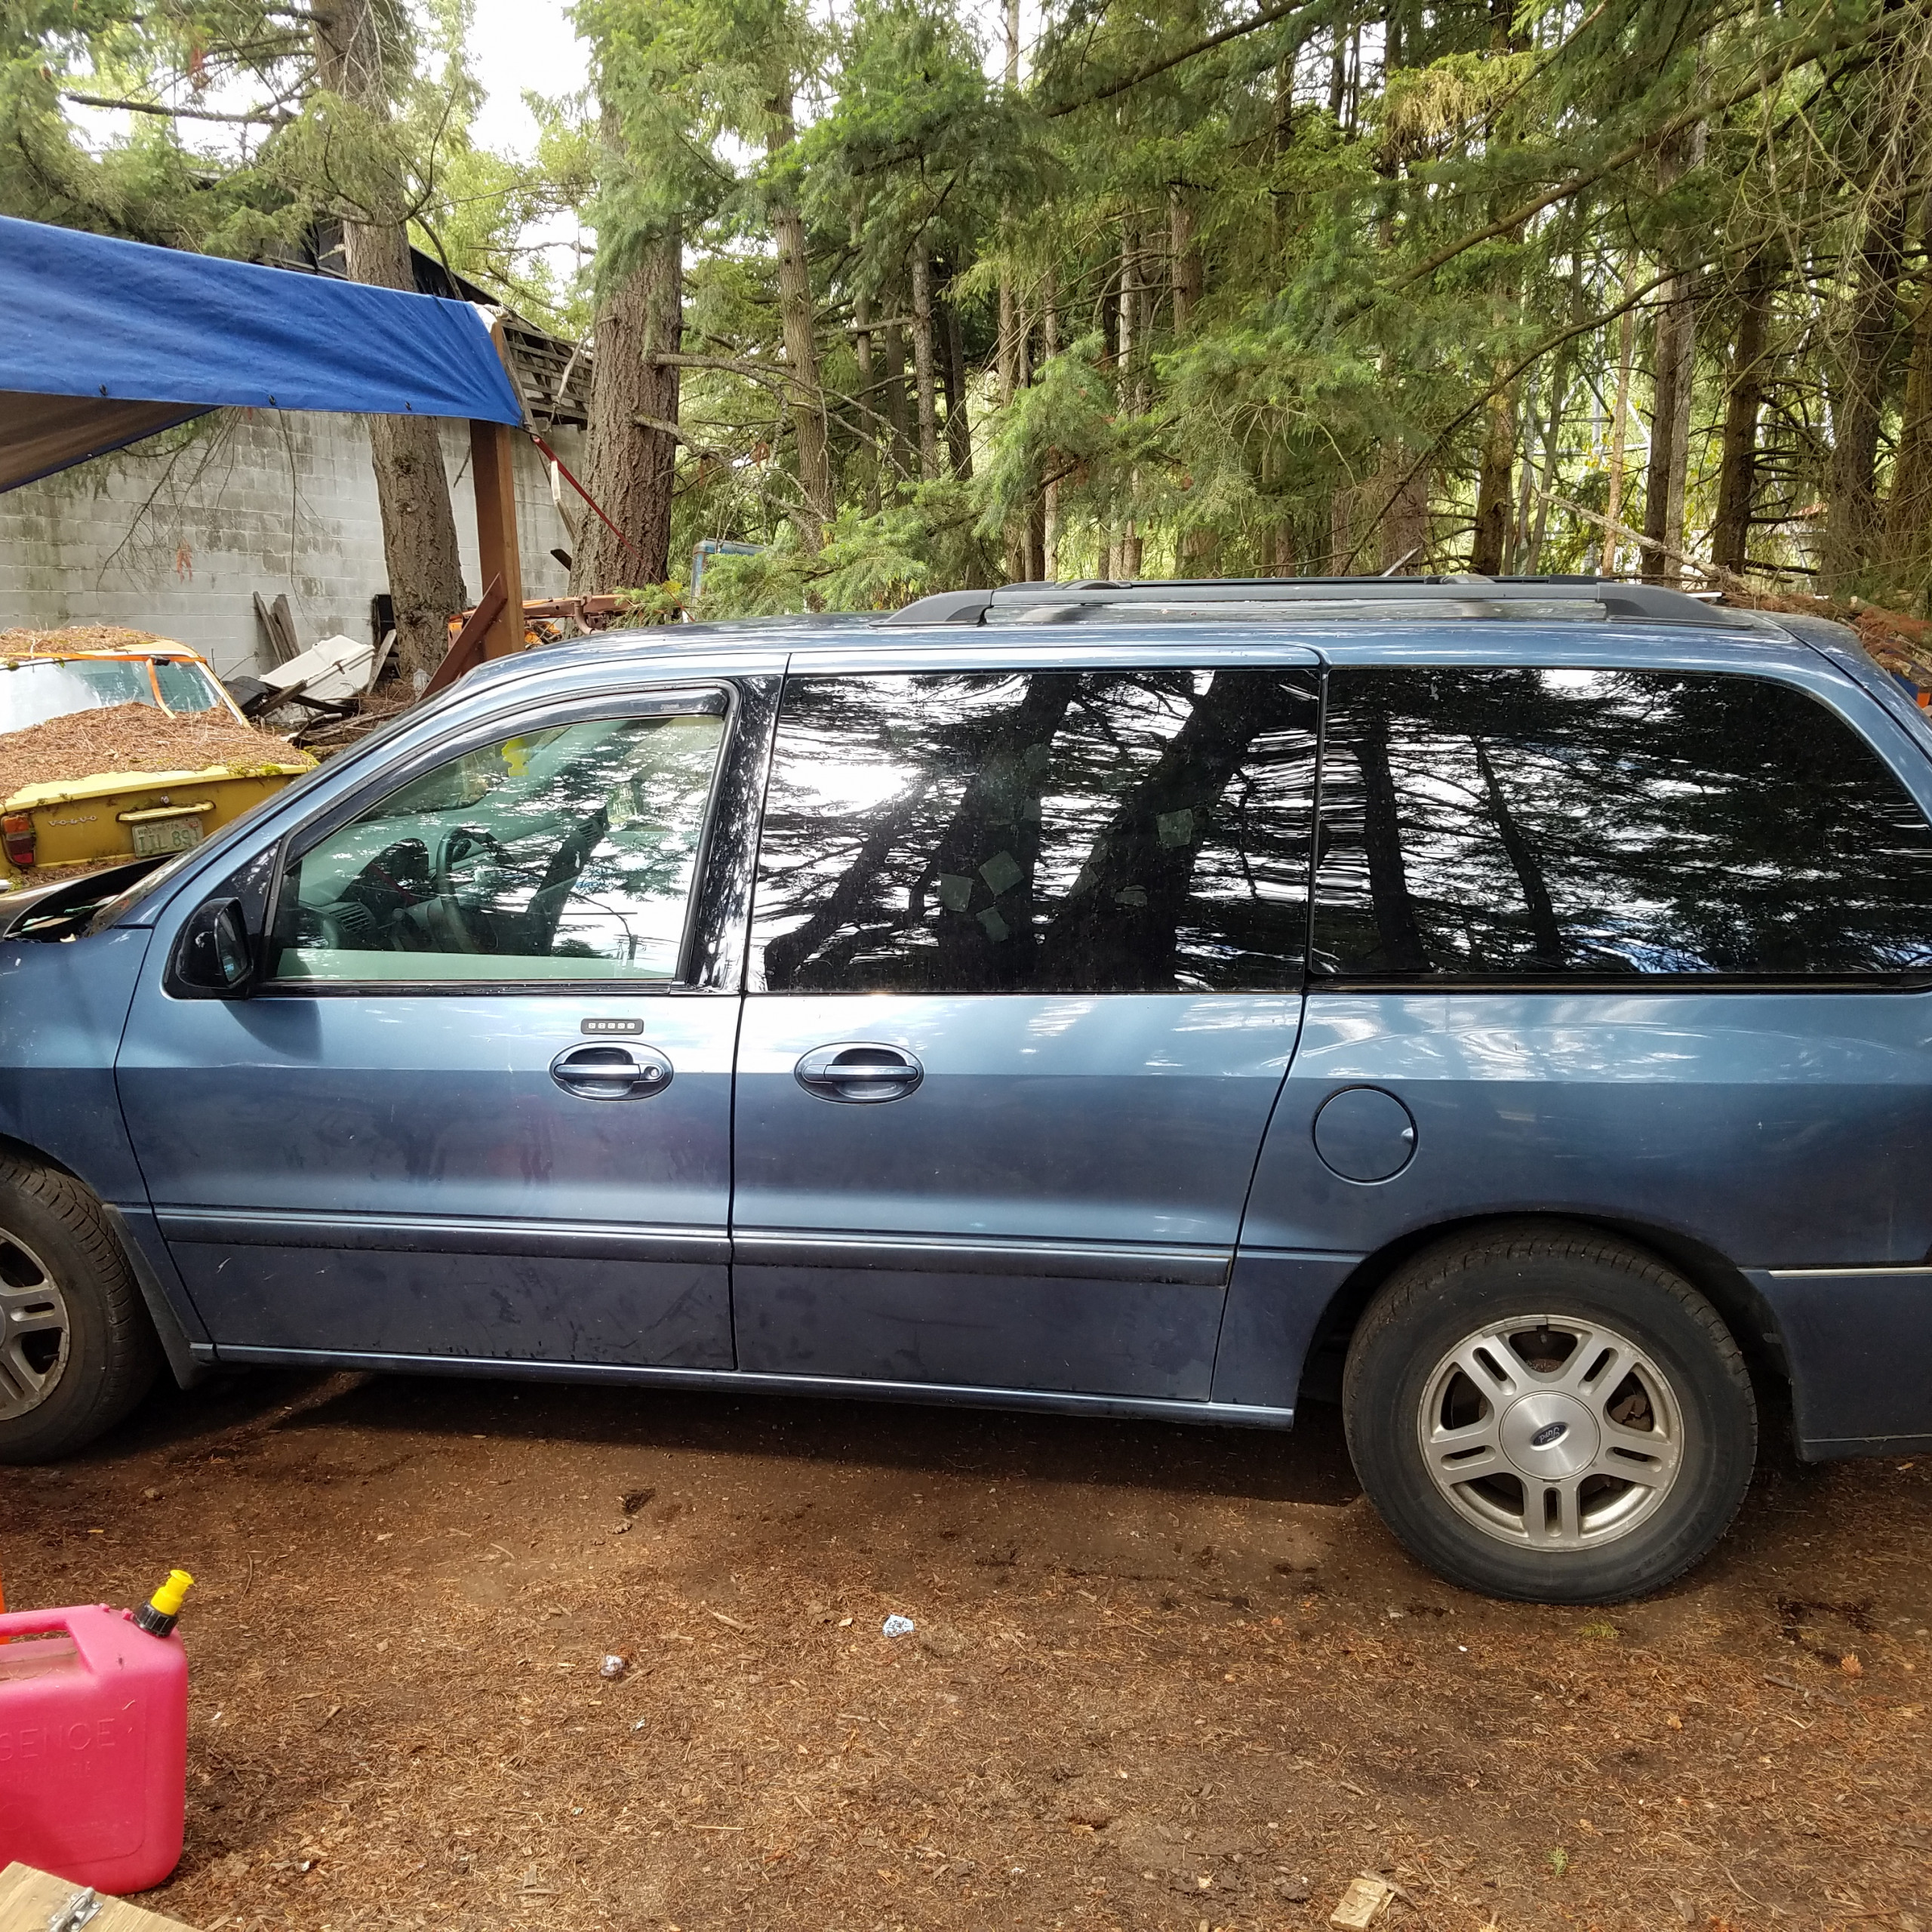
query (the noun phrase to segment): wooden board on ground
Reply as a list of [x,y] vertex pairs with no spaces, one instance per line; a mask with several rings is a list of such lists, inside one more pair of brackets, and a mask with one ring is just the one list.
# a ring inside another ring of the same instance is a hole
[[[91,1895],[86,1888],[16,1862],[0,1872],[0,1932],[45,1932],[78,1918],[88,1932],[193,1932],[180,1921],[147,1911],[118,1899]],[[89,1900],[97,1903],[97,1909],[82,1918]]]

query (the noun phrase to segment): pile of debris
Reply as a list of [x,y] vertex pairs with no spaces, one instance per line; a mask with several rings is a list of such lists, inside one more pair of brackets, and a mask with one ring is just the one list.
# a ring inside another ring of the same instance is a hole
[[1748,592],[1727,586],[1721,602],[1771,613],[1821,617],[1844,625],[1855,630],[1868,653],[1885,670],[1917,686],[1922,691],[1932,691],[1932,621],[1875,605],[1857,596],[1843,600],[1785,592]]
[[226,711],[168,714],[149,703],[131,703],[71,713],[0,736],[0,801],[9,800],[25,787],[109,772],[198,773],[218,768],[235,777],[263,774],[293,764],[306,766],[316,761],[281,737],[244,724]]

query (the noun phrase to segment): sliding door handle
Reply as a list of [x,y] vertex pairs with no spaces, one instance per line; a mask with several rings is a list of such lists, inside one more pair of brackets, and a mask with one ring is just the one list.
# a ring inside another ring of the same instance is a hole
[[916,1057],[901,1048],[876,1043],[850,1042],[829,1044],[805,1054],[794,1069],[799,1085],[819,1098],[844,1103],[873,1104],[904,1098],[921,1084],[924,1071]]

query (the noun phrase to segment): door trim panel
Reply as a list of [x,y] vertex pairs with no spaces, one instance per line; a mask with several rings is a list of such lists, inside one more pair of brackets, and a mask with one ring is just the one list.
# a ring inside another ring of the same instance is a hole
[[730,1241],[724,1232],[702,1227],[643,1226],[609,1223],[297,1214],[162,1208],[155,1217],[170,1242],[244,1247],[528,1256],[728,1264]]
[[1226,1284],[1229,1256],[1225,1247],[1109,1244],[1080,1241],[1027,1242],[955,1237],[926,1238],[798,1230],[740,1229],[733,1233],[734,1259],[742,1266],[891,1270],[1188,1285],[1220,1291]]

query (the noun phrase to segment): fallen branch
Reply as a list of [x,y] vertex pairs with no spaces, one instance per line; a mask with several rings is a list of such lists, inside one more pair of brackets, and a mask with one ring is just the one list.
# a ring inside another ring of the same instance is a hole
[[1555,493],[1540,488],[1532,482],[1528,486],[1533,494],[1604,530],[1619,539],[1658,555],[1666,561],[1687,565],[1712,584],[1725,591],[1746,589],[1745,580],[1723,566],[1705,564],[1691,556],[1615,519],[1612,519]]

